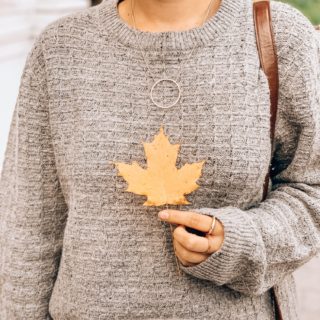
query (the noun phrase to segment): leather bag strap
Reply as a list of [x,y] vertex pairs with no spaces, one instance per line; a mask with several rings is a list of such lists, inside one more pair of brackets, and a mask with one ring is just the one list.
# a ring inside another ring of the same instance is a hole
[[[272,158],[274,147],[274,136],[278,99],[278,89],[279,85],[278,68],[277,53],[274,38],[272,27],[270,9],[270,0],[253,0],[253,11],[258,53],[259,51],[260,64],[268,79],[270,94],[270,128],[271,150],[271,161],[268,172],[266,175],[263,188],[263,201],[266,198],[268,190],[270,176],[272,176],[274,168],[272,164]],[[278,300],[273,287],[270,289],[271,295],[275,303],[275,315],[277,320],[283,320]]]
[[[272,27],[270,9],[270,0],[253,0],[253,5],[254,9],[253,11],[254,17],[257,47],[259,52],[260,61],[260,65],[268,78],[270,93],[270,127],[271,151],[271,160],[274,148],[274,136],[276,119],[278,98],[278,91],[279,83],[277,54]],[[269,183],[269,177],[273,175],[274,168],[271,161],[268,172],[265,178],[264,186],[263,199],[266,199]]]

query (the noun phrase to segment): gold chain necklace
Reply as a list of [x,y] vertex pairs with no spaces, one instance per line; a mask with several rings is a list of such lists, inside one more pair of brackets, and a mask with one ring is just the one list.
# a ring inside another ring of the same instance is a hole
[[[144,62],[148,71],[154,82],[150,92],[150,97],[152,101],[156,106],[160,108],[167,109],[172,107],[177,104],[180,99],[181,95],[181,87],[179,83],[175,80],[169,77],[163,77],[157,80],[155,80],[146,61],[146,58],[140,45],[139,39],[138,38],[136,33],[137,44],[138,44],[143,57]],[[174,84],[178,90],[178,96],[174,102],[168,105],[162,105],[155,101],[153,95],[155,88],[161,83],[166,81]],[[206,13],[204,20],[203,18],[202,25],[206,21],[209,15],[209,13],[213,3],[213,0],[211,0],[206,11],[207,15]],[[133,0],[131,0],[131,10],[133,23],[135,30],[137,30],[135,21]],[[195,43],[194,45],[189,56],[188,55],[187,62],[191,57],[195,48]]]

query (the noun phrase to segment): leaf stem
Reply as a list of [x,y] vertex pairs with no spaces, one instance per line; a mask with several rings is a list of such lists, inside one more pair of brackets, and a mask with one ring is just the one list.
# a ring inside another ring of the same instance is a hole
[[[179,278],[181,275],[181,271],[177,256],[178,255],[174,254],[175,256],[176,263],[178,271]],[[171,223],[169,223],[170,227],[171,235],[173,241],[173,227]],[[174,252],[176,252],[175,249],[174,244],[173,246]],[[166,209],[168,209],[168,204],[166,204]],[[179,211],[180,209],[180,204],[179,206]]]

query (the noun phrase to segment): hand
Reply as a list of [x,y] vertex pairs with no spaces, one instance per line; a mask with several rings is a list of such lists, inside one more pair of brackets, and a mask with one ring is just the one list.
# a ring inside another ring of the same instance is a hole
[[[219,250],[224,240],[224,228],[222,223],[216,218],[214,230],[211,235],[200,236],[189,232],[185,229],[188,227],[201,231],[205,233],[209,231],[212,223],[212,217],[207,215],[190,211],[170,210],[168,209],[160,211],[158,216],[161,220],[178,225],[173,232],[173,245],[175,249],[175,254],[184,266],[193,266],[205,260],[214,252]],[[169,214],[167,218],[161,218],[160,214],[160,213],[166,212]]]

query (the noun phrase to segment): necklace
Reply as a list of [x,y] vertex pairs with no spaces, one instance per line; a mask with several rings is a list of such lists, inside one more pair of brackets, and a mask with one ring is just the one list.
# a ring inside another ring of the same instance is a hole
[[[181,87],[179,83],[175,80],[171,78],[166,76],[165,67],[164,69],[164,73],[165,77],[163,77],[157,80],[155,80],[149,67],[142,49],[138,38],[136,33],[137,44],[138,44],[143,57],[144,62],[148,71],[150,75],[154,81],[154,83],[150,91],[150,97],[152,101],[156,106],[160,108],[167,109],[172,107],[177,104],[180,99],[181,95]],[[178,92],[178,97],[170,104],[166,105],[162,105],[155,101],[154,96],[154,91],[158,85],[163,82],[168,82],[172,84],[177,88]],[[205,21],[206,21],[209,15],[209,13],[213,3],[213,0],[211,0],[206,11],[206,14],[202,22],[203,25]],[[137,30],[135,21],[133,0],[131,0],[131,11],[134,28]],[[195,43],[187,59],[187,61],[190,59],[193,53],[195,48]],[[163,63],[163,67],[165,66],[163,57],[162,59]]]

